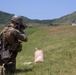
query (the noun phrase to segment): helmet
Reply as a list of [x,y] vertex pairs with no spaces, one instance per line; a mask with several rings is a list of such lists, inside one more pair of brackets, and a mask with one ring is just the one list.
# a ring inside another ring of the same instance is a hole
[[15,15],[10,19],[13,21],[17,23],[22,24],[23,23],[22,18],[23,17]]

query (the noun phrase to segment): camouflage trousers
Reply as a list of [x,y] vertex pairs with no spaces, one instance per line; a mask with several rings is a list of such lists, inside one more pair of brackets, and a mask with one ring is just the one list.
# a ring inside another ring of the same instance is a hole
[[[5,70],[5,75],[14,74],[14,73],[16,69],[16,59],[17,53],[13,53],[12,57],[11,55],[12,58],[5,61],[6,64],[4,66]],[[0,66],[2,66],[4,64],[3,61],[0,61]],[[6,61],[10,60],[9,61],[9,62]],[[14,56],[14,54],[15,54],[15,55]],[[6,63],[6,62],[7,62],[8,63]]]
[[13,60],[6,64],[5,64],[4,68],[5,66],[5,74],[13,74],[15,72],[16,68],[16,59]]
[[[4,73],[5,71],[5,75],[14,74],[14,73],[16,69],[16,59],[13,60],[4,65],[5,70]],[[0,66],[2,66],[3,64],[2,60],[1,62],[0,60]]]

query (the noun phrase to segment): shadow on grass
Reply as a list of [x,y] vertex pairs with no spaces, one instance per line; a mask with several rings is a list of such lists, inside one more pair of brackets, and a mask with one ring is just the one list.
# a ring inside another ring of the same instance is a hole
[[23,73],[33,71],[33,69],[16,69],[15,73],[17,74],[18,73]]

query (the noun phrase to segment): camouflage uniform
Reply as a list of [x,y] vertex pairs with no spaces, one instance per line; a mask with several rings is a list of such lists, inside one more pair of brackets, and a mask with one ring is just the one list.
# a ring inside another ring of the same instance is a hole
[[[5,66],[6,70],[6,74],[7,72],[14,73],[16,66],[16,59],[17,53],[21,51],[22,49],[21,41],[20,43],[19,40],[26,42],[27,40],[27,36],[23,33],[21,33],[21,32],[10,25],[9,26],[4,28],[4,30],[0,33],[6,32],[5,36],[6,34],[5,39],[8,44],[7,46],[8,46],[9,51],[11,55],[11,57],[9,61]],[[1,63],[1,65],[2,65],[2,64]]]

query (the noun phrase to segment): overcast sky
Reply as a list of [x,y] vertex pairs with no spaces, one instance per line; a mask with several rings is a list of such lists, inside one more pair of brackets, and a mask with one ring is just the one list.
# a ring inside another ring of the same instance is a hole
[[0,11],[8,12],[9,13],[19,15],[24,16],[30,19],[38,19],[42,20],[47,19],[52,19],[59,18],[66,15],[74,12],[75,10],[76,12],[76,0],[0,0]]

